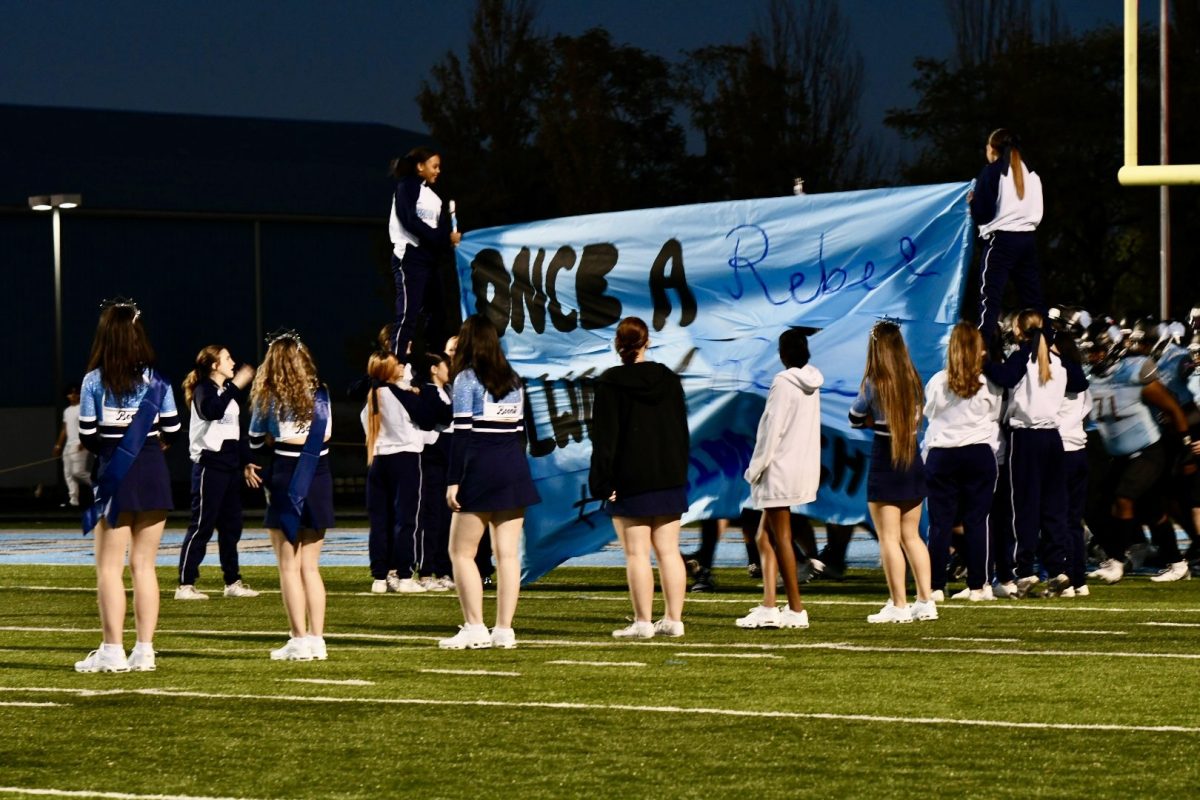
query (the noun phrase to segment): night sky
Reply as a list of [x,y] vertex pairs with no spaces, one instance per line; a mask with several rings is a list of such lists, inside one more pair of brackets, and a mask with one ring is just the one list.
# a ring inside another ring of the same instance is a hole
[[[4,6],[0,28],[0,103],[9,103],[279,118],[380,122],[419,131],[425,130],[413,98],[431,65],[449,50],[465,53],[474,0],[436,0],[432,2],[351,2],[208,0],[204,2],[75,2],[8,2]],[[576,34],[597,25],[607,28],[616,41],[641,47],[675,61],[683,51],[706,45],[741,42],[758,23],[767,4],[761,0],[608,0],[601,2],[547,0],[540,5],[539,23],[543,32]],[[865,92],[861,108],[864,133],[875,137],[885,153],[897,153],[900,141],[881,125],[886,109],[912,103],[912,61],[916,56],[950,57],[953,44],[942,0],[842,0],[841,6],[865,62]],[[1058,7],[1071,30],[1080,31],[1122,20],[1119,0],[1060,0]],[[1141,2],[1143,20],[1156,20],[1158,3]]]

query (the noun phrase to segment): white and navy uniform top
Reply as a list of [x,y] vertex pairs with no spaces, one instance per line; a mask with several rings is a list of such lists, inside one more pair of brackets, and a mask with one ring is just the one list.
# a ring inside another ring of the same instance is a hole
[[[144,369],[142,379],[128,395],[117,398],[104,385],[98,368],[85,374],[81,385],[79,415],[79,439],[88,450],[98,453],[116,448],[150,388],[151,369]],[[147,440],[154,439],[169,443],[177,437],[182,427],[171,388],[168,384],[159,411],[147,434]]]
[[979,235],[985,239],[997,231],[1020,232],[1033,232],[1043,218],[1043,199],[1040,178],[1022,162],[1021,166],[1024,176],[1024,197],[1018,197],[1011,165],[1000,158],[984,167],[977,178],[970,204],[972,218],[979,227]]
[[[424,449],[428,433],[417,425],[405,404],[404,395],[417,399],[415,394],[392,384],[386,384],[377,389],[379,411],[380,415],[380,428],[374,444],[373,456],[391,455],[398,453],[420,453]],[[368,429],[370,406],[370,397],[359,415],[365,433]]]
[[193,463],[230,470],[238,469],[249,462],[249,453],[241,433],[240,420],[240,407],[247,393],[229,380],[219,387],[212,379],[202,379],[194,386],[189,431],[189,457]]
[[[298,421],[289,417],[281,419],[272,401],[265,415],[257,407],[253,409],[249,429],[249,444],[251,451],[262,448],[268,435],[272,437],[274,452],[277,456],[295,458],[299,456],[304,446],[304,442],[290,443],[283,440],[294,439],[306,440],[312,425],[312,419]],[[332,434],[332,403],[323,438],[324,443],[319,455],[323,457],[329,455],[328,440]]]
[[1128,456],[1140,452],[1161,439],[1161,433],[1150,407],[1142,400],[1143,388],[1157,379],[1157,369],[1154,360],[1145,356],[1125,356],[1105,372],[1093,370],[1091,377],[1092,415],[1108,452],[1114,456]]
[[389,234],[396,260],[403,260],[409,247],[409,253],[423,253],[431,257],[434,249],[449,247],[449,214],[443,214],[441,199],[428,184],[418,177],[410,176],[398,180],[394,193],[389,220]]
[[986,376],[999,386],[1010,390],[1004,420],[1010,429],[1058,429],[1059,410],[1067,394],[1083,392],[1088,388],[1088,382],[1079,364],[1063,359],[1051,351],[1049,355],[1051,377],[1045,384],[1040,381],[1035,339],[1023,344],[1002,363],[986,363],[984,369]]
[[1003,390],[984,376],[979,375],[980,389],[970,398],[961,397],[949,388],[947,371],[943,370],[935,374],[926,385],[924,414],[928,421],[924,439],[923,455],[927,457],[930,448],[954,448],[986,443],[995,453],[1000,447],[1000,420],[1003,407]]
[[1086,425],[1092,409],[1092,400],[1091,389],[1082,392],[1066,394],[1058,413],[1058,427],[1063,446],[1064,452],[1073,452],[1085,449],[1087,441],[1087,430]]
[[873,383],[870,379],[864,379],[859,391],[849,411],[849,421],[852,428],[865,428],[869,416],[873,421],[873,431],[878,436],[890,436],[890,432],[882,411]]
[[518,446],[514,449],[524,463],[524,391],[519,385],[499,398],[493,397],[478,379],[473,370],[467,369],[455,377],[452,398],[453,417],[450,464],[447,480],[450,486],[461,482],[471,450],[512,443]]
[[[427,447],[438,444],[440,440],[444,440],[444,435],[449,433],[451,429],[450,425],[438,423],[432,429],[423,431],[424,441]],[[436,398],[442,402],[451,415],[451,426],[452,424],[452,399],[445,387],[438,387],[434,384],[428,384],[434,390]]]

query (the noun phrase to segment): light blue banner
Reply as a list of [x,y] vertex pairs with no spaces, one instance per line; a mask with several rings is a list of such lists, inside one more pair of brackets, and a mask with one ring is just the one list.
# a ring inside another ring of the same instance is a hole
[[846,414],[863,375],[868,330],[881,315],[899,319],[918,370],[925,380],[942,367],[949,328],[957,321],[974,234],[966,201],[968,182],[940,185],[718,203],[585,216],[481,230],[466,234],[456,252],[464,314],[484,312],[499,326],[508,357],[526,383],[531,465],[543,503],[530,509],[526,520],[524,578],[531,582],[568,558],[596,551],[615,537],[608,517],[587,493],[591,380],[619,362],[611,346],[616,324],[623,316],[640,316],[651,326],[651,358],[678,371],[688,399],[691,450],[688,520],[737,516],[750,491],[742,477],[772,378],[782,368],[777,357],[777,336],[791,325],[821,329],[810,338],[812,362],[826,377],[822,391],[823,479],[818,499],[801,510],[818,519],[846,523],[864,520],[869,434],[849,429]]

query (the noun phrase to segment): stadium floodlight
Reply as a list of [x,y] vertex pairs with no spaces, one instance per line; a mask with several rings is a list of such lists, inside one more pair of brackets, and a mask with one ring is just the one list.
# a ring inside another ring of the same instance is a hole
[[62,283],[61,228],[60,211],[74,209],[82,204],[81,194],[59,193],[57,194],[28,196],[28,206],[35,211],[52,211],[52,232],[54,267],[54,345],[55,361],[54,384],[56,410],[63,400],[63,346],[62,323]]

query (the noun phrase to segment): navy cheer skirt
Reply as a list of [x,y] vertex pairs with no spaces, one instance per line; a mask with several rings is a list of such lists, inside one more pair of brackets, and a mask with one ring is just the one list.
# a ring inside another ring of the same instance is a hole
[[[313,479],[303,505],[300,527],[304,529],[322,530],[333,527],[335,520],[333,502],[333,484],[327,455],[319,459]],[[268,493],[268,504],[265,516],[264,526],[270,529],[282,529],[280,514],[288,506],[288,488],[299,459],[295,457],[290,457],[275,455],[264,483]]]
[[654,490],[621,496],[619,492],[616,501],[605,501],[604,506],[606,511],[610,516],[629,517],[678,516],[687,511],[689,505],[686,486]]
[[927,494],[924,467],[919,451],[915,455],[914,459],[907,469],[899,470],[894,467],[891,460],[891,437],[883,435],[875,434],[873,440],[867,486],[867,499],[872,502],[899,503],[923,500]]
[[457,497],[462,511],[481,512],[522,508],[540,503],[541,499],[534,485],[521,438],[517,435],[499,434],[476,434],[472,436]]
[[[168,511],[173,509],[170,480],[159,437],[148,437],[119,487],[116,498],[118,511],[131,513],[160,510]],[[99,461],[99,470],[105,469],[115,447],[101,454]]]

